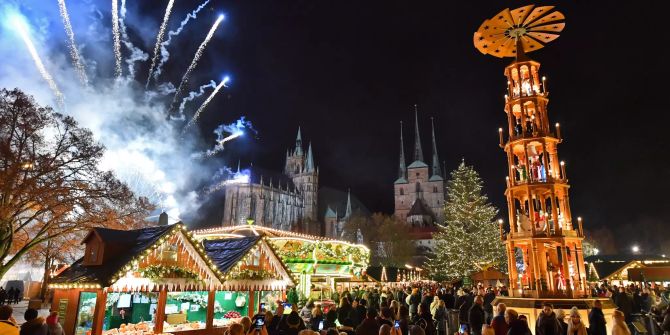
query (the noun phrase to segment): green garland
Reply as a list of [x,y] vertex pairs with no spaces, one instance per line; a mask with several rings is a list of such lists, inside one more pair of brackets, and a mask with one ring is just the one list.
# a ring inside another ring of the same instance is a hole
[[153,280],[157,279],[172,278],[181,278],[199,281],[199,275],[191,270],[177,266],[155,265],[151,265],[141,270],[140,271],[143,277],[148,278]]
[[285,262],[294,263],[302,263],[305,259],[312,263],[313,259],[312,255],[315,249],[317,249],[317,254],[319,259],[319,263],[330,264],[350,264],[349,257],[350,255],[355,264],[367,264],[369,257],[369,252],[362,248],[335,244],[317,242],[315,243],[305,243],[295,250],[290,250],[282,251],[282,258]]
[[255,270],[245,269],[247,270],[242,270],[235,272],[230,275],[230,279],[237,280],[261,280],[274,279],[278,279],[278,276],[272,272],[265,270]]

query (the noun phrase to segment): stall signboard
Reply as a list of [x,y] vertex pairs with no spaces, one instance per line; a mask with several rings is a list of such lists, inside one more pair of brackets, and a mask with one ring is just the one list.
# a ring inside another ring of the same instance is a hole
[[59,322],[63,328],[65,325],[66,315],[68,303],[68,299],[60,299],[59,301],[58,308],[57,313],[58,311],[58,318]]

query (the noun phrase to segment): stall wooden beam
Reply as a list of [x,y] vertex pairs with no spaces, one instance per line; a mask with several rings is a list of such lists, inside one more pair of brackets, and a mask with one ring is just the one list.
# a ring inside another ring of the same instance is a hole
[[162,287],[159,292],[157,303],[157,307],[155,321],[155,328],[154,332],[158,334],[163,332],[163,324],[165,320],[165,310],[167,299],[167,287]]
[[208,293],[208,304],[206,322],[206,329],[212,329],[213,327],[214,310],[215,304],[215,297],[216,291],[210,290]]
[[107,293],[101,289],[96,291],[97,296],[96,297],[96,303],[94,311],[93,325],[91,334],[95,335],[100,335],[102,332],[106,309],[106,305]]

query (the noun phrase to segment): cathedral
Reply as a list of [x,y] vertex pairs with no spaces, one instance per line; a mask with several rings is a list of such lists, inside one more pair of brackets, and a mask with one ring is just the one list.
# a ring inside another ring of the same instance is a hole
[[240,181],[228,183],[225,188],[224,212],[222,226],[246,224],[251,220],[257,225],[266,226],[278,229],[296,231],[320,235],[322,234],[322,227],[317,221],[317,204],[319,172],[314,162],[311,143],[309,143],[307,152],[304,152],[300,128],[298,131],[295,148],[287,150],[283,173],[278,173],[265,170],[253,166],[243,171],[244,178],[235,178]]
[[431,117],[432,133],[432,156],[430,167],[424,159],[418,123],[418,113],[415,106],[415,119],[413,161],[407,167],[404,150],[404,143],[401,122],[400,141],[400,151],[398,179],[394,182],[395,216],[410,225],[412,237],[416,242],[419,253],[428,253],[435,247],[432,235],[436,230],[436,223],[442,223],[444,217],[445,193],[445,177],[440,165],[437,149],[434,126]]

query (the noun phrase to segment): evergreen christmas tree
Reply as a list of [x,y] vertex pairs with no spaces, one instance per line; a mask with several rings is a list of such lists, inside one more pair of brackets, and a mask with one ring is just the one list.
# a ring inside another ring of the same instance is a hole
[[498,210],[488,202],[487,196],[482,193],[483,182],[476,171],[471,167],[462,162],[456,170],[452,171],[450,179],[447,183],[447,200],[445,204],[445,221],[438,225],[438,232],[433,236],[436,242],[435,255],[427,264],[432,277],[436,280],[459,279],[488,266],[492,266],[502,271],[506,271],[507,265],[504,245],[500,238],[499,225],[495,220]]

